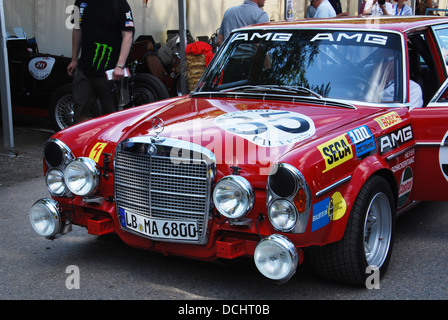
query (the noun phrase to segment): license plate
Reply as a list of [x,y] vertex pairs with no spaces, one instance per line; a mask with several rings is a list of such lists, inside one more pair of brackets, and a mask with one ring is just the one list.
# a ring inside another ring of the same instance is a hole
[[154,238],[180,240],[198,240],[198,229],[196,221],[180,220],[171,220],[155,218],[152,218],[145,216],[121,208],[119,209],[120,221],[122,226],[149,237]]

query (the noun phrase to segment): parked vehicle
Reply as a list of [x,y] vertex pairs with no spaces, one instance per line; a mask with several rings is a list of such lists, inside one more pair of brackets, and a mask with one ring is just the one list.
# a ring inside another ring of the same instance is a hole
[[35,232],[51,240],[70,231],[73,225],[85,227],[91,235],[115,233],[128,245],[157,252],[203,260],[253,258],[257,268],[266,278],[286,282],[307,257],[318,275],[343,282],[364,285],[369,271],[376,267],[383,276],[392,258],[396,218],[422,201],[448,201],[448,90],[446,49],[448,45],[448,19],[441,17],[376,17],[374,21],[363,18],[352,18],[274,23],[235,30],[214,57],[194,91],[189,94],[122,111],[71,127],[52,136],[44,147],[44,174],[51,197],[39,200],[31,207],[30,220]]
[[[24,33],[20,38],[12,37],[7,40],[10,74],[11,92],[14,112],[27,113],[32,113],[42,117],[49,118],[54,130],[58,131],[72,125],[74,114],[72,96],[72,77],[68,76],[67,71],[71,58],[62,56],[40,53],[35,42],[30,42]],[[164,84],[157,78],[151,74],[139,73],[139,69],[131,63],[129,67],[133,71],[131,83],[131,102],[125,106],[127,108],[169,98],[169,94]]]
[[20,36],[12,35],[7,40],[11,93],[14,113],[32,113],[36,115],[50,119],[53,126],[57,127],[57,109],[65,110],[69,113],[72,111],[71,100],[67,100],[68,95],[71,96],[71,85],[72,79],[67,74],[67,67],[71,59],[67,57],[48,54],[40,53],[34,39],[27,39],[25,33],[18,28],[17,30]]

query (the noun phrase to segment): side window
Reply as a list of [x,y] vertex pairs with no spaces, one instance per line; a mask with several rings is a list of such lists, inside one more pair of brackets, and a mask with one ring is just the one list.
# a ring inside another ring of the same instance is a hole
[[410,76],[411,80],[419,84],[422,90],[423,101],[423,105],[427,105],[437,90],[440,86],[440,84],[435,65],[433,55],[428,44],[425,32],[419,32],[408,35],[409,60]]
[[447,106],[448,100],[448,80],[447,78],[433,98],[430,103],[431,105],[436,107],[439,106]]
[[448,74],[448,27],[446,26],[442,27],[434,28],[434,32],[439,48],[441,56],[442,56],[443,64],[445,67]]

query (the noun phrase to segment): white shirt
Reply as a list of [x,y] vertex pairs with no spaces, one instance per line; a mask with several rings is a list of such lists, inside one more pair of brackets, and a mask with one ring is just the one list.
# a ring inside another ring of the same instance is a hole
[[[371,15],[373,16],[377,16],[384,15],[383,11],[377,2],[375,4],[371,10]],[[391,15],[393,14],[393,7],[391,3],[386,1],[385,4],[385,8],[390,16]],[[373,0],[368,0],[365,5],[365,8],[370,8],[373,2]]]
[[336,17],[336,13],[333,7],[329,1],[328,0],[324,0],[318,7],[314,16],[314,18],[327,18]]
[[[412,80],[410,80],[409,85],[410,105],[410,109],[417,108],[415,107],[419,108],[423,106],[423,98],[422,89],[419,84],[418,84]],[[392,82],[389,86],[384,89],[382,93],[381,100],[383,102],[393,101],[394,97],[395,88],[394,87],[394,83]]]
[[396,15],[409,16],[413,15],[412,9],[410,6],[403,4],[403,7],[400,9],[398,9],[398,4],[395,4],[394,8],[393,6],[393,12],[392,14]]

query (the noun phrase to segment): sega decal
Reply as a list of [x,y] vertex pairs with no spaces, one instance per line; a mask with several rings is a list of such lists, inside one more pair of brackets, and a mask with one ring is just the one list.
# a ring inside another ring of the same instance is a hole
[[353,158],[353,154],[352,149],[346,137],[346,133],[341,135],[322,144],[317,147],[321,153],[322,156],[325,161],[326,168],[321,172],[326,172],[332,169]]
[[375,141],[373,135],[367,126],[365,125],[362,126],[348,132],[348,134],[355,147],[356,155],[359,159],[360,158],[369,154],[376,150]]
[[383,129],[385,129],[401,122],[402,120],[398,113],[394,111],[393,111],[381,116],[374,119],[380,126]]
[[264,110],[246,110],[228,113],[218,116],[215,120],[215,124],[219,127],[233,134],[237,135],[262,147],[275,147],[287,145],[307,139],[315,134],[315,126],[312,119],[302,114],[288,111]]

